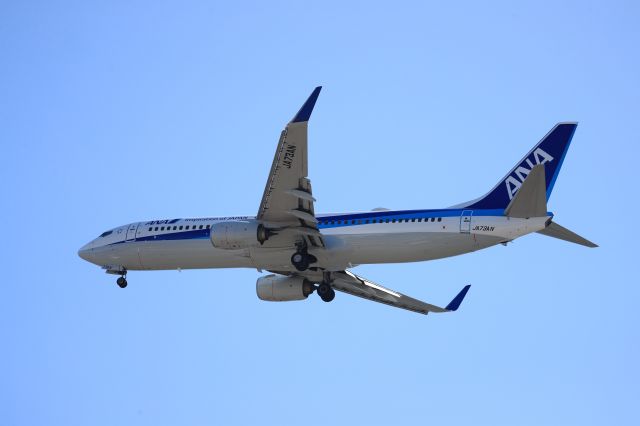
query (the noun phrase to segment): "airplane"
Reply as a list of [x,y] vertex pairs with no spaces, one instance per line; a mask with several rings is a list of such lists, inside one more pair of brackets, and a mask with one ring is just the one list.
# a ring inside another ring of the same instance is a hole
[[500,244],[506,245],[515,239],[534,232],[589,247],[598,247],[594,243],[557,224],[552,213],[547,210],[547,204],[577,126],[576,122],[559,122],[485,195],[477,199],[442,209],[390,210],[382,208],[364,212],[328,214],[316,214],[308,167],[307,131],[308,123],[322,87],[318,86],[281,133],[257,215],[155,220],[137,222],[110,229],[80,248],[78,253],[81,258],[101,267],[109,274],[119,275],[117,285],[122,288],[127,286],[126,276],[129,271],[198,269],[203,268],[249,268],[270,272],[256,281],[257,296],[263,301],[285,301],[304,300],[315,291],[324,302],[332,302],[337,291],[422,314],[456,311],[471,287],[467,285],[443,308],[410,297],[357,275],[350,270],[358,265],[426,261],[468,253]]

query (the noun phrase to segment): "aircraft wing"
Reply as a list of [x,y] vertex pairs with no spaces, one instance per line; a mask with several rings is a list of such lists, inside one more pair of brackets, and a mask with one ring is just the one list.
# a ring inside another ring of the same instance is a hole
[[311,183],[308,178],[307,143],[307,130],[308,122],[322,87],[316,87],[298,112],[282,131],[260,205],[257,218],[267,225],[277,228],[294,228],[302,236],[306,238],[312,246],[320,247],[324,246],[321,235],[317,227],[314,210],[314,199],[312,195]]
[[451,302],[444,308],[423,302],[379,285],[348,271],[338,272],[332,274],[334,279],[331,284],[334,289],[356,296],[395,307],[420,313],[425,315],[431,312],[438,313],[456,311],[460,305],[469,289],[470,285],[465,286]]

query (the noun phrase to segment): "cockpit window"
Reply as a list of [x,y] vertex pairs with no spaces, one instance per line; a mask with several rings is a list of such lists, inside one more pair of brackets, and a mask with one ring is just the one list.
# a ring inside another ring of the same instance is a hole
[[111,234],[112,234],[113,231],[111,230],[103,232],[99,237],[101,237],[99,238],[105,237]]

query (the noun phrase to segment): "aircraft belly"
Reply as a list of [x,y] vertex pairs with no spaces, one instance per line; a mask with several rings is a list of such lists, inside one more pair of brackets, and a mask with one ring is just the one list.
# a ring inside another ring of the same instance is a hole
[[208,240],[193,240],[179,241],[150,241],[133,243],[139,246],[140,267],[131,269],[157,270],[168,269],[189,269],[214,268],[254,267],[243,250],[222,250],[214,248]]
[[497,237],[458,233],[440,232],[426,232],[422,233],[374,234],[345,235],[340,238],[348,249],[344,252],[349,258],[349,262],[353,264],[386,263],[392,263],[411,262],[429,260],[453,256],[474,251],[494,245],[500,242],[501,238]]

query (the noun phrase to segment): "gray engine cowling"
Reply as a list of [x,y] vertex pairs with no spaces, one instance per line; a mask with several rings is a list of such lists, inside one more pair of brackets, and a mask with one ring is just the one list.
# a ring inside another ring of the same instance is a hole
[[268,275],[258,279],[256,283],[256,291],[259,298],[265,301],[290,301],[306,299],[314,290],[314,285],[309,281],[301,277],[287,277],[272,275]]
[[254,221],[227,221],[215,223],[211,227],[210,238],[214,247],[226,250],[233,250],[246,248],[264,243],[268,237],[268,233],[264,226]]

